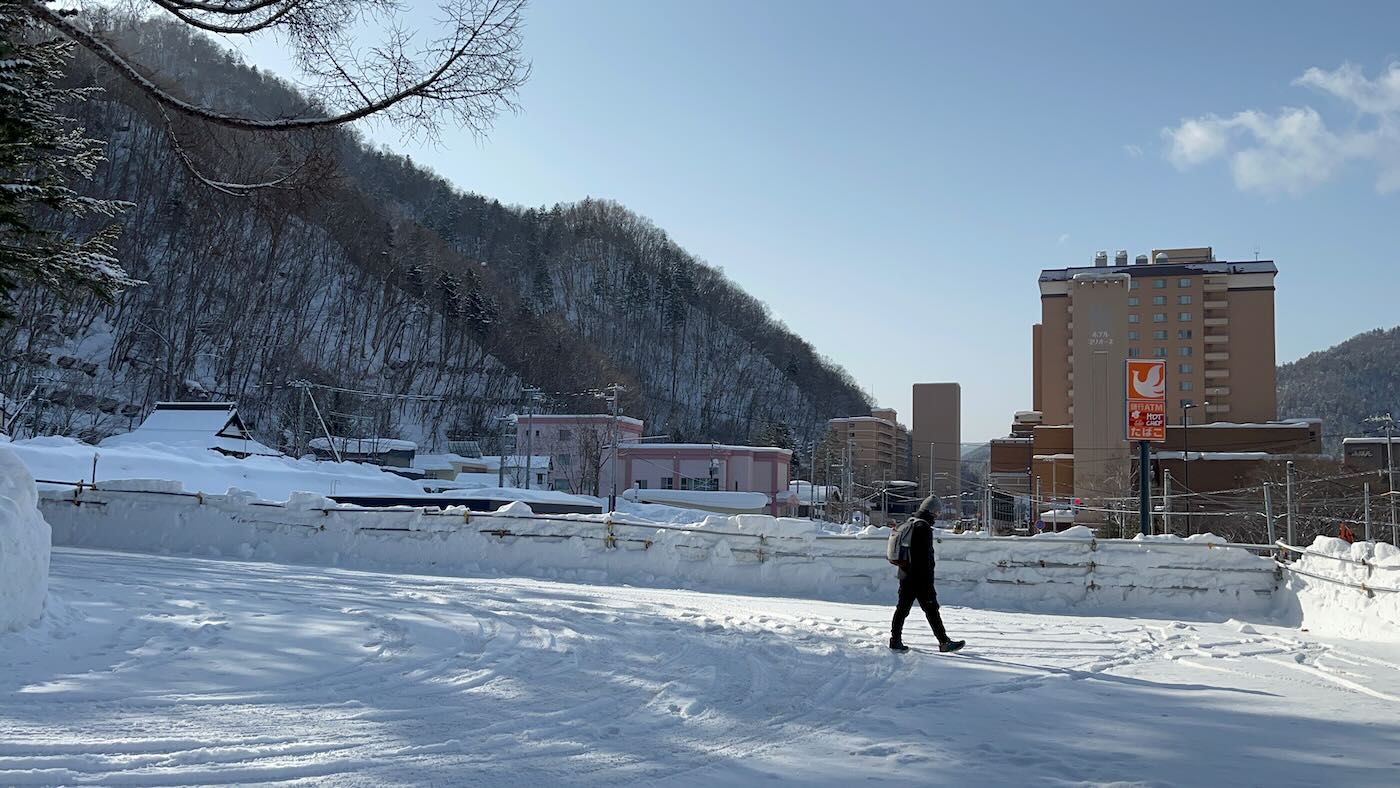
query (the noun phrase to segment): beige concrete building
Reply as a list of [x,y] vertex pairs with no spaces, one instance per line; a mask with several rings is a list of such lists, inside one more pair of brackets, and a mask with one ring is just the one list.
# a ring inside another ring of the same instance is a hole
[[[1103,326],[1076,303],[1075,277],[1083,275],[1125,274],[1130,284],[1123,311],[1107,329],[1109,338],[1129,357],[1162,358],[1168,362],[1169,423],[1182,424],[1184,405],[1198,406],[1191,415],[1192,422],[1268,422],[1277,417],[1274,334],[1274,281],[1278,270],[1272,261],[1230,262],[1216,261],[1211,247],[1155,250],[1129,265],[1126,252],[1120,251],[1111,266],[1104,251],[1097,254],[1092,267],[1043,270],[1040,275],[1041,323],[1033,327],[1033,406],[1048,424],[1075,424],[1076,392],[1082,409],[1087,395],[1078,352]],[[1114,373],[1121,375],[1121,362]]]
[[[874,409],[870,416],[843,417],[829,420],[827,436],[818,452],[818,471],[829,460],[834,464],[842,464],[849,455],[852,481],[860,485],[870,485],[877,482],[911,480],[912,471],[909,430],[899,423],[894,409]],[[831,484],[841,484],[842,477],[835,474]]]
[[946,504],[959,501],[961,493],[961,400],[960,383],[924,383],[913,385],[913,422],[912,437],[917,479],[920,491],[935,491]]

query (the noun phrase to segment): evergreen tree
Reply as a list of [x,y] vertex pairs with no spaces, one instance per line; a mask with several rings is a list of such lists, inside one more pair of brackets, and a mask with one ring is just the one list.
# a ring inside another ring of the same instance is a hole
[[69,185],[72,180],[90,179],[104,156],[102,143],[89,138],[60,112],[63,105],[84,100],[99,88],[61,86],[65,66],[71,56],[73,44],[47,36],[13,2],[0,2],[0,320],[11,318],[11,293],[22,286],[37,285],[66,297],[93,294],[106,300],[137,282],[128,276],[114,257],[114,243],[121,230],[117,223],[107,223],[89,234],[61,229],[87,217],[113,217],[131,204],[82,196]]

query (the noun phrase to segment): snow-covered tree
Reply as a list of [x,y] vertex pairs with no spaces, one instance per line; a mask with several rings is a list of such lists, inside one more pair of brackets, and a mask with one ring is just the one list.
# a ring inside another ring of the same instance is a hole
[[60,110],[63,105],[86,98],[94,89],[61,85],[73,45],[43,32],[14,2],[0,2],[0,320],[10,317],[10,293],[20,286],[36,285],[66,296],[93,294],[108,300],[122,289],[135,283],[114,258],[114,243],[121,229],[117,223],[97,222],[98,228],[86,233],[62,228],[113,217],[129,204],[82,195],[69,184],[91,177],[104,155],[104,144],[89,138]]

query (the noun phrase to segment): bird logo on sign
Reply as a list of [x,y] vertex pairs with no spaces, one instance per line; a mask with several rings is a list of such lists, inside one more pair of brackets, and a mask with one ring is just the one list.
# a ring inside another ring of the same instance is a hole
[[1131,384],[1136,398],[1145,399],[1162,399],[1165,395],[1166,389],[1164,368],[1160,365],[1154,365],[1147,369],[1134,371],[1131,376]]

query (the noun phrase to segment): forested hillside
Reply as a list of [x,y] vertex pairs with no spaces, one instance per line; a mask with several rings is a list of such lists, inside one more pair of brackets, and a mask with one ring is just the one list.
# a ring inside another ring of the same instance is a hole
[[1400,349],[1400,327],[1362,333],[1331,348],[1313,353],[1297,361],[1278,367],[1279,414],[1284,417],[1322,417],[1329,451],[1339,451],[1341,437],[1365,434],[1368,429],[1365,418],[1388,412],[1400,416],[1400,365],[1396,362]]
[[[116,255],[131,275],[149,283],[126,291],[111,306],[94,300],[63,301],[38,289],[19,293],[16,320],[0,327],[0,391],[14,403],[35,393],[20,430],[99,437],[122,430],[161,398],[236,399],[262,438],[291,449],[311,426],[297,380],[316,384],[316,404],[337,433],[404,437],[438,448],[448,436],[492,436],[499,416],[519,409],[523,385],[543,388],[545,410],[602,410],[602,400],[579,393],[621,382],[623,411],[648,421],[647,431],[687,440],[742,440],[784,424],[798,443],[812,440],[827,417],[865,412],[869,401],[845,373],[771,318],[764,305],[671,241],[663,231],[619,205],[597,199],[539,209],[512,207],[460,189],[402,157],[364,145],[351,131],[293,134],[282,147],[258,144],[231,133],[207,134],[188,147],[203,169],[235,180],[296,154],[313,154],[293,184],[240,196],[203,184],[167,142],[168,127],[156,109],[89,57],[77,58],[70,78],[107,91],[69,109],[91,136],[108,141],[108,159],[86,192],[131,201]],[[269,118],[307,107],[298,93],[181,25],[156,21],[133,23],[113,17],[111,31],[184,94],[242,106]]]

